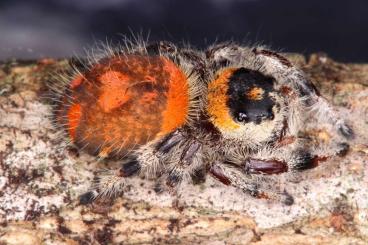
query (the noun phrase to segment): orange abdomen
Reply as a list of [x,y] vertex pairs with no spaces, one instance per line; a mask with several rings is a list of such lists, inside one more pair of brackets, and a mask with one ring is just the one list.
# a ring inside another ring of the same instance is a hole
[[91,154],[97,154],[110,157],[121,157],[142,145],[163,136],[186,123],[189,106],[189,85],[185,74],[173,61],[161,56],[131,55],[122,55],[103,59],[86,72],[74,78],[70,84],[69,89],[63,97],[56,118],[59,123],[65,126],[71,141]]

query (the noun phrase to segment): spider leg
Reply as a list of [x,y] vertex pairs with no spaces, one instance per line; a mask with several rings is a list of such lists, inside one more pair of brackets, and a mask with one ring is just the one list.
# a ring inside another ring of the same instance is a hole
[[292,205],[294,201],[291,195],[290,195],[285,191],[276,190],[274,185],[272,183],[268,182],[265,176],[259,175],[248,174],[242,167],[232,164],[215,162],[210,167],[209,171],[210,175],[222,183],[226,185],[230,185],[240,189],[248,193],[252,196],[258,198],[270,199],[282,202],[286,205]]
[[[349,144],[342,143],[335,146],[335,147],[329,150],[319,148],[319,151],[314,149],[309,149],[305,146],[303,147],[299,146],[295,149],[290,151],[283,149],[280,150],[276,148],[272,149],[267,148],[260,151],[253,155],[251,155],[244,160],[236,161],[236,164],[242,167],[248,174],[259,174],[268,175],[279,174],[291,171],[303,171],[317,167],[321,163],[335,156],[344,156],[347,152],[349,148]],[[272,152],[272,155],[267,159],[263,159],[262,156],[266,155],[266,152]]]
[[305,105],[307,110],[309,110],[310,114],[315,117],[318,121],[332,125],[338,133],[344,137],[349,140],[354,138],[354,132],[352,128],[342,119],[339,113],[334,106],[329,103],[319,92],[315,86],[308,80],[300,75],[299,75],[297,80],[299,85],[297,89],[300,95],[305,98]]
[[[290,152],[288,151],[281,151],[277,152],[277,149],[270,150],[269,148],[265,148],[264,151],[260,151],[256,154],[250,155],[244,159],[240,160],[241,156],[237,156],[238,160],[226,161],[222,163],[216,162],[210,166],[209,172],[212,176],[224,184],[234,186],[241,189],[246,192],[250,193],[253,197],[270,199],[280,201],[287,205],[293,205],[293,199],[287,192],[278,190],[271,184],[267,182],[266,175],[273,175],[296,171],[302,171],[316,167],[322,162],[326,160],[333,155],[316,155],[311,153],[308,149],[302,148],[298,148]],[[262,156],[266,155],[265,151],[269,153],[272,152],[271,158],[263,159]],[[342,146],[339,154],[343,154],[346,153],[346,147]]]
[[106,170],[102,171],[94,178],[92,186],[90,190],[80,196],[79,199],[80,204],[85,205],[91,203],[98,198],[115,198],[119,194],[120,194],[125,183],[124,182],[125,178],[133,176],[139,174],[142,168],[142,163],[138,161],[136,157],[130,157],[125,159],[120,169],[114,170]]
[[185,138],[182,133],[178,130],[177,130],[170,134],[157,144],[156,149],[158,152],[168,153],[170,150],[181,142],[183,143],[182,145],[183,150],[180,155],[180,158],[177,158],[178,156],[171,160],[172,164],[167,169],[166,185],[171,188],[175,188],[175,186],[179,185],[183,179],[183,175],[188,173],[192,176],[197,176],[199,172],[197,169],[190,169],[192,168],[187,169],[188,166],[192,165],[196,155],[201,146],[197,141],[190,141],[183,144]]
[[179,186],[182,181],[193,181],[193,177],[199,176],[198,173],[200,173],[202,166],[201,154],[197,154],[200,149],[199,143],[195,142],[190,142],[187,146],[183,151],[178,162],[173,164],[168,167],[168,174],[166,180],[166,184],[169,188],[173,188],[175,189]]
[[309,109],[310,113],[314,116],[321,122],[327,123],[333,126],[339,134],[348,139],[354,139],[354,133],[352,129],[341,117],[335,108],[323,97],[315,86],[300,70],[295,67],[284,57],[278,53],[262,49],[252,49],[255,55],[258,63],[262,64],[261,67],[265,73],[274,75],[282,85],[289,86],[294,90],[295,90],[306,108]]
[[177,194],[180,184],[184,181],[191,181],[194,185],[204,183],[206,178],[207,169],[203,165],[202,167],[198,166],[191,168],[177,168],[169,170],[158,179],[155,186],[155,193],[161,193],[166,191],[172,194]]
[[144,146],[135,153],[128,156],[124,159],[120,169],[112,170],[104,170],[97,174],[89,191],[80,196],[80,204],[88,204],[99,198],[114,198],[121,193],[126,181],[125,178],[137,175],[145,175],[145,177],[156,176],[161,172],[163,167],[162,165],[163,159],[172,149],[175,146],[184,138],[177,130],[166,136],[160,141],[152,146]]
[[333,126],[339,134],[349,140],[354,138],[354,132],[352,128],[341,118],[339,114],[333,106],[324,98],[315,94],[316,95],[310,96],[310,104],[311,112],[320,122],[324,122],[329,124]]
[[80,204],[89,204],[98,198],[114,198],[122,192],[127,177],[142,175],[148,177],[161,175],[160,179],[171,192],[175,192],[177,188],[183,180],[187,179],[196,174],[201,166],[200,154],[197,154],[201,148],[201,144],[195,140],[187,140],[178,129],[163,138],[162,140],[151,146],[146,146],[124,159],[120,169],[103,171],[95,177],[93,185],[89,191],[80,196]]
[[289,171],[288,170],[288,166],[286,162],[274,159],[267,160],[261,159],[252,158],[248,158],[244,161],[243,166],[243,168],[246,173],[251,174],[267,174],[269,175],[274,174],[278,174]]
[[203,166],[194,170],[192,174],[190,175],[191,177],[192,183],[195,185],[201,184],[205,182],[206,180],[206,176],[207,170],[205,166]]
[[313,155],[307,151],[303,149],[298,149],[286,157],[272,157],[268,159],[264,159],[258,156],[251,156],[242,161],[235,164],[240,167],[245,173],[249,174],[253,174],[272,175],[279,174],[291,171],[301,171],[317,167],[320,162],[326,160],[327,158],[323,156],[319,156]]
[[179,130],[175,130],[175,131],[169,134],[165,137],[155,146],[155,150],[163,153],[167,153],[181,141],[185,138]]
[[282,202],[286,205],[292,205],[294,201],[292,196],[285,191],[278,190],[276,186],[267,181],[266,175],[272,175],[279,174],[291,171],[301,171],[317,167],[320,162],[327,160],[327,157],[314,155],[304,150],[300,150],[292,153],[288,161],[280,158],[269,159],[265,159],[250,157],[243,160],[240,164],[236,164],[228,162],[220,163],[216,162],[210,166],[209,172],[214,178],[226,185],[230,185],[239,188],[248,193],[253,197],[269,199]]
[[180,146],[173,151],[178,150],[174,155],[173,153],[170,159],[165,159],[165,169],[163,174],[160,178],[157,185],[157,189],[161,191],[164,189],[168,189],[168,192],[175,193],[182,182],[191,180],[195,181],[196,179],[203,178],[201,175],[203,167],[200,151],[201,151],[202,146],[199,142],[194,139],[190,139],[185,141],[180,142]]

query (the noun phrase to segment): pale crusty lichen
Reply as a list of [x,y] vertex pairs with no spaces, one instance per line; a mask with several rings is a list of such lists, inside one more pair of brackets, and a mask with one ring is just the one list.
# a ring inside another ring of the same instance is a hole
[[[66,61],[43,60],[38,62],[16,63],[2,63],[0,70],[0,243],[13,244],[76,244],[145,243],[187,243],[228,244],[365,244],[368,240],[368,78],[368,65],[347,65],[337,63],[324,56],[314,54],[307,63],[299,56],[292,56],[322,89],[323,94],[335,103],[353,125],[357,135],[347,156],[343,158],[337,157],[310,171],[291,176],[280,177],[280,183],[295,197],[295,204],[290,207],[277,203],[251,198],[238,190],[220,185],[208,178],[205,184],[199,186],[185,185],[179,197],[173,197],[168,194],[156,194],[153,190],[154,182],[135,178],[130,179],[123,198],[119,198],[114,204],[97,204],[85,207],[79,206],[76,200],[78,195],[87,188],[95,170],[115,166],[113,162],[97,162],[94,158],[63,148],[61,140],[48,119],[50,108],[42,97],[46,92],[45,82],[49,79],[50,73],[66,67]],[[329,140],[328,133],[323,131],[310,132],[322,140]]]

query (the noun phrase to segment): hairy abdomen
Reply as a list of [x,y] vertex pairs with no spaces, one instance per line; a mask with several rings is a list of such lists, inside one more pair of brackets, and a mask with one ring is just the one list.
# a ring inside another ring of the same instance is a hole
[[61,99],[56,115],[56,122],[63,126],[72,142],[78,147],[83,149],[91,154],[106,157],[121,157],[143,145],[161,137],[186,123],[189,107],[189,88],[186,76],[178,66],[167,58],[160,56],[132,55],[122,55],[103,59],[85,72],[76,76],[71,82]]

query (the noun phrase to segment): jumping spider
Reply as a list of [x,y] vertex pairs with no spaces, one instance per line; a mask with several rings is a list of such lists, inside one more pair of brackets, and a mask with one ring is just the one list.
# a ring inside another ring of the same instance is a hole
[[306,118],[312,117],[321,122],[330,124],[345,139],[353,138],[353,131],[323,97],[305,75],[286,58],[275,52],[258,47],[245,47],[230,43],[214,45],[203,52],[187,48],[179,48],[167,41],[150,44],[140,43],[115,51],[86,65],[66,81],[64,89],[58,92],[54,120],[66,133],[70,140],[76,147],[96,156],[121,160],[121,168],[105,172],[97,176],[90,191],[80,196],[80,203],[87,204],[98,198],[111,198],[121,192],[125,178],[136,175],[155,178],[169,190],[174,190],[183,182],[202,174],[207,173],[224,184],[234,186],[254,196],[276,199],[290,206],[294,199],[285,191],[274,192],[261,181],[265,176],[304,170],[316,167],[320,161],[346,151],[349,146],[341,140],[333,146],[333,150],[320,150],[321,155],[315,154],[314,149],[308,146],[298,133],[305,127]]

